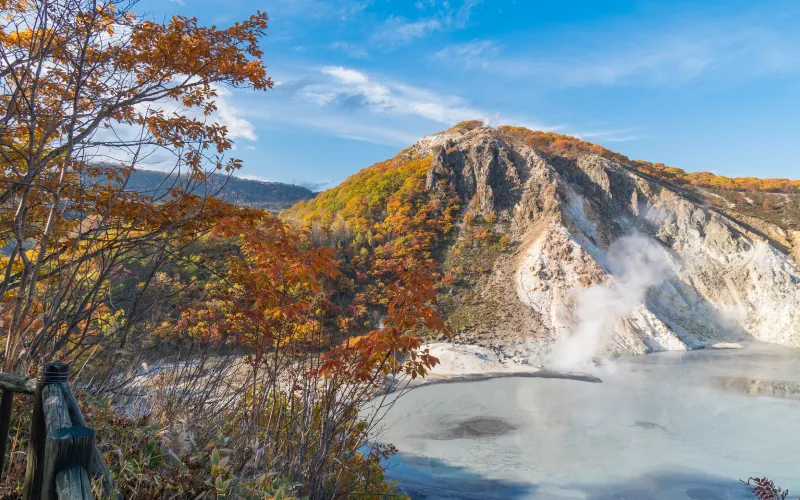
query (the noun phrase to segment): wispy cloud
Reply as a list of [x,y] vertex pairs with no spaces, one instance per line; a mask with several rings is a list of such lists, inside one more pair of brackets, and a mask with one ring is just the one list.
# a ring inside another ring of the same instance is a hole
[[481,119],[491,126],[513,124],[537,130],[563,130],[563,125],[550,126],[535,122],[524,114],[513,116],[475,106],[470,102],[456,95],[438,92],[349,67],[331,65],[318,68],[313,72],[278,81],[273,92],[280,97],[257,114],[247,114],[255,120],[291,124],[321,131],[337,137],[395,147],[405,147],[427,133],[437,132],[463,120]]
[[491,40],[478,40],[463,44],[450,45],[436,53],[435,57],[449,63],[472,68],[479,67],[497,76],[528,78],[534,77],[541,84],[577,86],[598,85],[678,85],[705,75],[720,75],[721,80],[738,79],[774,73],[800,70],[800,37],[795,33],[782,33],[767,27],[755,26],[739,20],[705,25],[678,25],[628,32],[627,37],[609,36],[605,33],[575,35],[581,43],[565,44],[565,49],[551,49],[545,54],[532,50],[521,52],[518,47],[528,45],[518,42],[505,47]]
[[[287,183],[304,187],[314,192],[319,192],[334,186],[339,183],[338,181],[332,180],[317,180],[313,181],[309,180],[304,180],[292,179]],[[269,183],[276,182],[273,178],[263,176],[247,174],[241,175],[237,174],[236,177],[247,180]]]
[[376,38],[386,40],[392,43],[400,44],[409,42],[419,38],[423,38],[431,34],[442,30],[444,25],[439,19],[433,18],[423,19],[412,21],[402,17],[392,17],[383,25],[380,31],[376,34]]
[[637,135],[626,135],[624,136],[613,136],[605,138],[600,142],[622,142],[637,141],[649,138],[647,136]]
[[273,180],[267,177],[255,175],[245,174],[243,175],[236,175],[236,177],[238,177],[242,179],[263,182],[274,182]]
[[[474,8],[483,0],[464,0],[458,8],[454,8],[446,0],[431,16],[411,19],[401,16],[391,16],[373,32],[373,40],[395,46],[407,44],[417,39],[422,39],[435,33],[464,28],[469,24]],[[420,10],[426,9],[426,4],[422,2],[417,2],[416,7]]]
[[332,180],[313,181],[292,179],[291,183],[300,186],[304,187],[314,192],[320,192],[335,186],[338,184],[338,181]]
[[496,42],[489,40],[475,40],[466,43],[449,45],[435,53],[434,57],[438,59],[459,61],[469,67],[478,66],[487,66],[487,63],[499,52],[500,47]]
[[420,135],[441,130],[460,120],[479,118],[486,114],[456,96],[444,95],[404,83],[382,78],[351,68],[339,66],[324,66],[313,73],[280,81],[275,87],[275,94],[282,94],[270,106],[264,107],[262,112],[246,115],[261,123],[293,125],[314,130],[342,138],[393,147],[405,147],[417,140]]
[[358,59],[365,59],[369,58],[369,54],[366,49],[356,44],[351,43],[343,41],[336,41],[331,44],[332,49],[341,51],[346,53],[349,58]]
[[375,120],[348,115],[340,115],[327,113],[322,110],[309,109],[300,114],[282,113],[280,118],[282,126],[291,125],[324,133],[331,136],[361,142],[393,147],[405,147],[417,140],[420,134],[414,127],[404,123],[394,123],[387,125]]
[[343,0],[273,0],[268,10],[272,19],[279,19],[298,18],[320,20],[349,20],[357,18],[369,5],[369,1]]
[[630,129],[619,129],[615,130],[599,130],[583,132],[577,132],[573,134],[576,137],[587,141],[600,143],[609,142],[626,142],[644,139],[647,137],[636,133]]
[[[325,96],[331,96],[330,89],[335,89],[328,103],[342,103],[357,104],[374,112],[401,115],[410,115],[445,124],[449,124],[463,120],[482,117],[486,114],[472,107],[456,96],[439,94],[428,90],[398,82],[377,79],[357,70],[338,66],[321,67],[321,73],[329,77],[331,85],[325,85],[326,91]],[[326,98],[312,92],[311,99],[319,101]]]

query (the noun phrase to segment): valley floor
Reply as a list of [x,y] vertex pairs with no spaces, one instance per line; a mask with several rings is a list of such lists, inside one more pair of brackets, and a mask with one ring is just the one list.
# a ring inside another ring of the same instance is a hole
[[[660,500],[745,500],[753,497],[738,480],[767,475],[778,484],[794,492],[799,486],[795,469],[800,443],[796,438],[800,413],[800,351],[756,342],[738,350],[706,350],[620,357],[598,367],[603,384],[590,384],[559,380],[533,380],[517,377],[421,388],[399,396],[383,423],[385,431],[380,440],[394,444],[400,452],[387,463],[389,475],[400,482],[401,489],[416,499],[513,498],[536,500],[617,500],[622,498]],[[453,367],[444,355],[441,370],[465,370],[470,364],[497,370],[497,366],[481,358],[479,349],[455,347],[466,356],[461,367]],[[447,349],[436,345],[436,353]]]
[[[439,359],[439,364],[433,368],[426,378],[430,381],[436,381],[444,379],[458,379],[463,377],[480,375],[485,376],[490,375],[507,376],[512,374],[559,373],[547,369],[546,356],[547,345],[541,341],[530,343],[524,346],[516,346],[512,355],[499,348],[489,348],[477,345],[443,342],[431,343],[427,345],[431,354]],[[730,342],[721,342],[708,346],[712,349],[739,349],[746,348],[746,344]],[[577,373],[563,372],[566,379],[568,375],[582,375]],[[527,357],[521,350],[525,348],[529,350]],[[591,367],[586,371],[596,372]],[[752,345],[760,345],[763,343],[752,343]],[[596,360],[602,365],[602,359]]]

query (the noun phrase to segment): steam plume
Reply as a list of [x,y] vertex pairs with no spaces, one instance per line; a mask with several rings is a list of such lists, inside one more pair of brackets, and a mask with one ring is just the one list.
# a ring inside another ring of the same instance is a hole
[[591,359],[597,352],[602,342],[614,334],[618,321],[630,315],[645,299],[648,289],[663,282],[669,270],[669,259],[667,253],[654,241],[641,235],[624,236],[613,243],[607,253],[608,259],[607,266],[610,276],[607,283],[577,290],[576,326],[571,335],[560,337],[554,345],[547,364],[554,369],[569,371],[585,371],[591,369]]

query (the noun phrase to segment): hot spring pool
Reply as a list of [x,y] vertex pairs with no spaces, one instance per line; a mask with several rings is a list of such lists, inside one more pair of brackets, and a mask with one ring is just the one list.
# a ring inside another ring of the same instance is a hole
[[424,386],[397,397],[381,425],[380,441],[394,444],[400,452],[388,461],[388,472],[412,498],[440,499],[479,498],[645,500],[753,500],[738,480],[764,474],[792,492],[791,499],[800,493],[800,355],[798,351],[754,344],[743,350],[699,351],[617,359],[598,374],[605,382],[596,384],[566,380],[515,378]]

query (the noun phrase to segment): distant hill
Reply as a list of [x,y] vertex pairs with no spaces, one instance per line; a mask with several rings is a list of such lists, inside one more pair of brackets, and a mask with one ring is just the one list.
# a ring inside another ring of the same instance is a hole
[[[211,174],[207,179],[205,185],[198,188],[202,192],[209,192],[213,193],[221,189],[218,197],[241,205],[278,212],[291,206],[300,201],[313,198],[317,194],[305,187],[291,184],[245,179],[238,177],[229,177],[219,174]],[[135,170],[128,181],[128,188],[145,191],[157,190],[162,191],[170,187],[173,181],[166,182],[168,175],[163,172],[148,170]],[[174,174],[168,176],[174,179]]]

